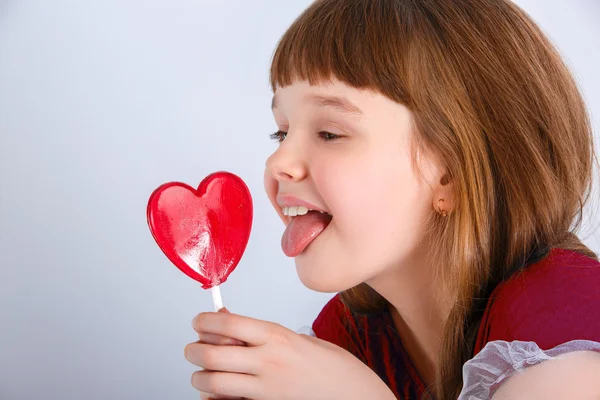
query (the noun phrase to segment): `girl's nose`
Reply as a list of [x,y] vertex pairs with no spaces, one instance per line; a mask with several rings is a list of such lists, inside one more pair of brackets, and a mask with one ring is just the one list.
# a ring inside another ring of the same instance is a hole
[[293,149],[292,146],[287,146],[282,143],[278,149],[269,157],[266,163],[266,167],[272,178],[280,182],[287,181],[289,182],[300,181],[306,177],[307,173],[307,169],[306,160],[301,155],[299,149]]

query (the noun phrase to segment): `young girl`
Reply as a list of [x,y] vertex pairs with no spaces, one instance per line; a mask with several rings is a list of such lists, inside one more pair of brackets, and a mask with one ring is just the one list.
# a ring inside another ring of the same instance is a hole
[[526,14],[509,0],[316,0],[291,26],[278,44],[272,64],[273,111],[280,145],[267,162],[264,185],[275,209],[286,226],[281,245],[286,255],[294,258],[301,281],[312,290],[338,293],[325,307],[312,326],[316,337],[301,335],[276,324],[227,313],[201,313],[192,323],[201,340],[186,347],[186,359],[204,369],[192,375],[192,385],[210,397],[232,396],[254,399],[421,399],[554,398],[600,397],[600,265],[595,254],[576,237],[590,192],[595,158],[590,121],[576,84],[554,47]]

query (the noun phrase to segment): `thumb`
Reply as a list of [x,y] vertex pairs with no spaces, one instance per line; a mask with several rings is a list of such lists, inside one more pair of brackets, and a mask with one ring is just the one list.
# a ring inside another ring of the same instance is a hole
[[[201,342],[209,344],[222,345],[230,345],[245,346],[246,343],[236,339],[224,337],[224,336],[213,334],[207,333],[202,335]],[[217,311],[219,313],[231,313],[225,306]]]

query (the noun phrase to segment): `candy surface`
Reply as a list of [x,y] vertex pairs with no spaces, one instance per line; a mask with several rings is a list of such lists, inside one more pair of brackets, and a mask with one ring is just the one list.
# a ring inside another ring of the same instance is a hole
[[241,178],[231,173],[222,171],[211,174],[204,179],[196,189],[179,182],[169,182],[158,187],[149,198],[147,209],[147,219],[150,230],[157,244],[172,263],[188,276],[201,283],[204,290],[222,284],[237,266],[247,246],[252,225],[253,209],[252,199],[248,188]]

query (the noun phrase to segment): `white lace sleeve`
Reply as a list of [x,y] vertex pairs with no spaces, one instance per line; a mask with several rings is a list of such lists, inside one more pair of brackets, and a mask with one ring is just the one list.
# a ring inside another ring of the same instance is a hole
[[514,342],[496,341],[490,342],[473,358],[463,365],[463,388],[457,400],[489,400],[504,381],[528,367],[570,352],[586,350],[600,352],[600,343],[586,340],[574,340],[557,346],[551,349],[544,351],[539,348],[535,342],[512,341]]
[[316,335],[313,330],[310,326],[304,326],[295,331],[297,332],[295,333],[307,335],[309,336],[316,337]]

